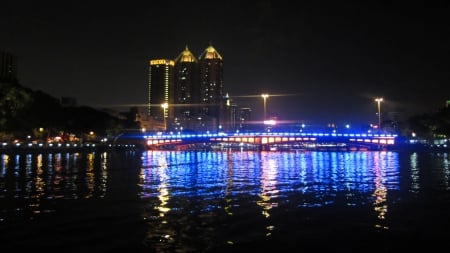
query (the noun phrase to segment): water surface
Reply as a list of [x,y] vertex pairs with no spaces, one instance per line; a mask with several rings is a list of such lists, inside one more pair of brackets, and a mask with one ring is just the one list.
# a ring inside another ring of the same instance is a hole
[[188,252],[300,252],[314,250],[345,252],[389,252],[400,250],[414,251],[420,248],[444,245],[450,224],[450,181],[449,154],[445,152],[405,152],[383,151],[333,152],[298,151],[294,152],[256,152],[146,151],[142,152],[109,150],[105,152],[65,153],[2,154],[0,164],[0,241],[3,248],[12,251],[31,249],[54,252]]

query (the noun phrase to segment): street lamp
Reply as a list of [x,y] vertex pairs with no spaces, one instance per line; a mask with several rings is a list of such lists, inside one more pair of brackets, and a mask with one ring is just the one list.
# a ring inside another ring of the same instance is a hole
[[264,119],[262,120],[266,120],[266,116],[267,110],[266,101],[269,96],[270,95],[263,93],[265,94],[261,94],[262,99],[263,97],[264,113],[264,117],[263,115]]
[[161,107],[163,111],[164,126],[164,130],[167,131],[167,127],[166,116],[166,110],[168,107],[168,103],[163,103],[162,102]]
[[377,102],[378,106],[378,129],[381,129],[381,115],[380,104],[383,100],[383,98],[376,98],[375,101]]

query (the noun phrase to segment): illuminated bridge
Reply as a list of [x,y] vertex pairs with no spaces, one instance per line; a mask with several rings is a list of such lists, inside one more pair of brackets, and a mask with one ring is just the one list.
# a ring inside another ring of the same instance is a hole
[[147,148],[154,148],[172,146],[193,145],[197,144],[214,145],[220,144],[230,146],[250,146],[255,147],[261,150],[274,150],[278,147],[295,147],[316,149],[325,148],[357,149],[359,150],[364,149],[375,150],[387,148],[394,145],[397,137],[395,134],[350,133],[324,133],[290,132],[257,132],[253,133],[223,133],[211,134],[207,133],[203,134],[168,134],[144,135]]

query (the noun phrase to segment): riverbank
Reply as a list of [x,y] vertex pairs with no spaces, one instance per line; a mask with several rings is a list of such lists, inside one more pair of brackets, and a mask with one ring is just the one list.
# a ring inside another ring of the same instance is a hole
[[0,147],[0,154],[17,153],[29,153],[52,152],[71,152],[94,151],[104,151],[112,149],[129,150],[139,150],[143,148],[139,146],[134,144],[120,144],[102,143],[98,144],[88,143],[83,144],[75,143],[68,143],[64,144],[60,144],[50,145],[37,145],[39,144],[31,145],[4,145]]
[[66,143],[68,144],[46,145],[7,145],[0,146],[0,154],[29,153],[58,152],[82,152],[116,150],[137,150],[141,151],[148,150],[186,151],[282,151],[331,151],[340,151],[344,152],[361,151],[378,151],[382,150],[389,151],[450,151],[450,147],[443,145],[414,144],[400,143],[392,145],[388,145],[379,147],[375,146],[370,147],[362,146],[317,145],[271,145],[262,150],[260,146],[245,144],[247,145],[233,145],[227,144],[223,145],[202,143],[198,144],[174,145],[163,145],[156,147],[147,147],[133,143],[94,143],[86,143],[82,144],[76,143]]

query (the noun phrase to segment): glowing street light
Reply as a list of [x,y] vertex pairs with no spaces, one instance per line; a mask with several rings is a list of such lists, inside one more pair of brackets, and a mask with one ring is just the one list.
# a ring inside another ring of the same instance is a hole
[[264,109],[264,117],[263,115],[264,119],[262,120],[266,120],[267,106],[266,101],[269,96],[270,95],[263,93],[265,94],[261,94],[262,99],[263,97]]
[[168,108],[168,103],[163,103],[162,102],[161,107],[163,111],[164,127],[165,132],[167,129],[166,113],[166,109]]
[[380,104],[383,100],[383,98],[376,98],[375,101],[377,102],[378,106],[378,129],[381,129],[381,111]]

